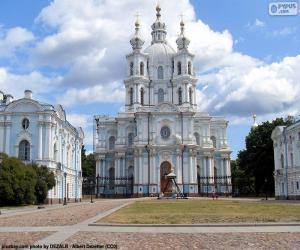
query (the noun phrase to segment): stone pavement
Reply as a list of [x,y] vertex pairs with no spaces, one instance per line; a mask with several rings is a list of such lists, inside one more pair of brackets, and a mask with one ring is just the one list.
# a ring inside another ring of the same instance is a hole
[[[21,237],[33,237],[27,243],[36,245],[65,244],[83,244],[82,247],[87,246],[84,244],[94,244],[98,243],[113,244],[119,248],[126,249],[139,249],[140,246],[145,249],[152,249],[160,248],[171,249],[199,249],[199,247],[207,249],[239,249],[237,242],[238,238],[245,249],[286,249],[286,246],[290,246],[289,249],[300,249],[300,223],[294,223],[247,224],[243,226],[234,224],[214,225],[213,224],[207,225],[142,225],[138,226],[134,225],[106,225],[94,223],[104,217],[133,202],[135,199],[125,199],[121,200],[99,200],[94,204],[82,204],[86,215],[93,215],[90,211],[107,206],[94,216],[87,216],[87,218],[75,224],[48,225],[42,226],[0,226],[0,245],[4,243],[8,244],[10,240],[1,241],[1,237],[14,237],[11,242],[21,242],[17,240],[18,234]],[[15,213],[16,217],[32,216],[27,210],[25,214]],[[39,209],[30,211],[37,216],[42,214]],[[163,244],[168,241],[173,238],[173,243],[167,246]],[[72,206],[60,208],[65,211],[71,210]],[[3,220],[11,218],[4,218],[1,214],[0,221]],[[222,236],[224,239],[224,244],[220,244]],[[213,242],[209,245],[203,242]],[[276,241],[276,245],[273,245],[272,241]],[[155,246],[155,248],[151,248],[151,245]],[[165,241],[168,236],[169,240]],[[269,243],[265,243],[266,239]]]

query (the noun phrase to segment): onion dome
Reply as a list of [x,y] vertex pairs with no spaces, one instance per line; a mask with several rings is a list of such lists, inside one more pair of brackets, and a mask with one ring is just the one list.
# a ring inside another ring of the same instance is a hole
[[165,43],[166,41],[166,27],[165,23],[160,20],[161,15],[160,13],[161,9],[159,5],[157,5],[156,10],[157,13],[156,14],[157,19],[156,20],[152,25],[151,27],[152,29],[151,36],[152,34],[152,44],[157,43]]
[[190,40],[187,38],[186,38],[184,33],[185,25],[182,19],[180,23],[181,28],[181,32],[179,36],[176,41],[177,46],[178,50],[187,49],[188,49],[189,43],[190,45]]
[[144,43],[144,41],[140,36],[139,30],[140,26],[139,20],[137,19],[135,23],[135,33],[133,37],[131,38],[130,43],[132,46],[133,50],[140,50],[142,47]]

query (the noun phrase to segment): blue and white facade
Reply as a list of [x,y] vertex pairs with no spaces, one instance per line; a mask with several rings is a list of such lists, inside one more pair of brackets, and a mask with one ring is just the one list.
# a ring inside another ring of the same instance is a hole
[[[203,193],[231,193],[230,149],[228,145],[226,132],[228,123],[223,117],[214,117],[204,112],[197,112],[196,89],[197,80],[193,68],[194,55],[188,49],[190,41],[184,34],[184,21],[180,23],[181,32],[177,40],[177,50],[173,49],[166,40],[166,24],[161,21],[160,6],[156,10],[156,20],[152,25],[152,41],[149,47],[143,49],[144,42],[139,33],[139,21],[135,23],[135,34],[131,40],[132,52],[126,56],[128,67],[128,75],[124,82],[126,91],[126,97],[125,110],[116,117],[100,116],[95,116],[96,124],[95,135],[96,175],[103,179],[105,178],[110,181],[108,186],[100,186],[99,194],[123,194],[125,186],[119,185],[127,177],[133,177],[133,196],[157,195],[167,189],[166,175],[173,169],[177,177],[177,182],[184,193],[193,196]],[[224,182],[217,185],[213,177],[222,176]],[[209,177],[208,185],[199,184],[201,178]]]
[[81,151],[84,135],[81,128],[76,129],[67,121],[65,111],[61,105],[53,106],[49,104],[42,103],[32,98],[32,91],[26,90],[23,98],[14,101],[12,95],[4,93],[0,91],[0,151],[23,160],[26,163],[35,163],[46,166],[54,172],[56,180],[56,185],[48,194],[48,201],[54,203],[60,202],[65,198],[70,201],[76,201],[81,199],[82,180],[81,167]]
[[273,141],[275,172],[274,170],[275,190],[275,195],[276,199],[300,199],[300,121],[298,121],[293,124],[289,126],[277,126],[273,131],[271,137]]

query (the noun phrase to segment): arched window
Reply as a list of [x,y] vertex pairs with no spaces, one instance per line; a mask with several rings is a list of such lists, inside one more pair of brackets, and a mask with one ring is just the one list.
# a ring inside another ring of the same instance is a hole
[[178,90],[178,104],[181,105],[182,105],[182,91],[181,86]]
[[160,66],[158,68],[158,79],[164,79],[164,75],[163,68],[164,67]]
[[193,91],[191,87],[189,89],[189,101],[191,105],[193,104],[192,95],[193,95]]
[[215,147],[216,149],[216,137],[215,136],[211,136],[210,138],[212,141],[214,149]]
[[196,140],[196,144],[199,145],[200,145],[200,137],[198,133],[197,132],[195,133],[194,134]]
[[180,60],[177,64],[177,74],[180,75],[181,75],[181,64]]
[[133,74],[134,68],[133,70],[134,65],[133,62],[130,62],[130,76],[134,75]]
[[141,88],[140,93],[140,99],[141,105],[144,105],[144,90],[145,89]]
[[188,74],[191,75],[192,73],[191,62],[189,60],[188,65]]
[[26,161],[30,161],[30,145],[28,141],[26,140],[22,140],[19,144],[19,156],[18,156],[20,160]]
[[114,136],[110,136],[109,139],[109,150],[113,150],[115,147],[115,137]]
[[132,146],[133,145],[134,135],[133,133],[129,133],[128,136],[128,146]]
[[22,127],[24,130],[28,129],[29,125],[29,120],[26,118],[25,117],[22,121]]
[[129,93],[130,105],[133,105],[133,88],[130,88]]
[[158,91],[158,103],[164,102],[164,90],[160,88]]
[[281,153],[281,168],[284,168],[284,157]]
[[113,167],[112,166],[109,170],[109,189],[114,189],[115,183],[115,168]]
[[142,62],[140,62],[140,75],[142,75],[143,77],[144,73],[144,63]]

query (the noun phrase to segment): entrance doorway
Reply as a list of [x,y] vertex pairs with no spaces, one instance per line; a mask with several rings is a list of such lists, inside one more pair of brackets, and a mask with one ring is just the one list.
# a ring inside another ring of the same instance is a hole
[[[161,192],[165,191],[166,192],[172,192],[172,188],[171,183],[168,184],[168,181],[167,176],[171,171],[171,164],[167,161],[166,161],[162,163],[160,167],[160,184]],[[168,187],[166,187],[167,185],[168,185]]]

